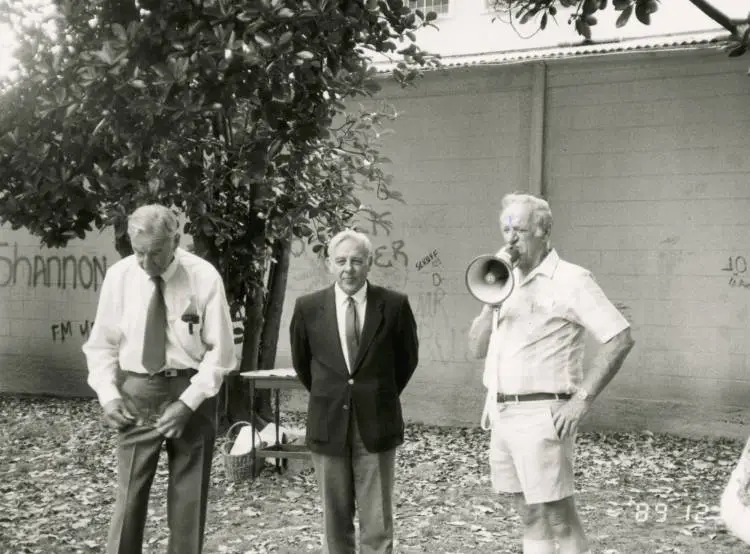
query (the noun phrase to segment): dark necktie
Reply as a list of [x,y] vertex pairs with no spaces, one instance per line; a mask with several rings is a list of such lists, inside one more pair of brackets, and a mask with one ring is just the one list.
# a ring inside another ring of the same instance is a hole
[[164,366],[166,359],[166,336],[167,326],[166,307],[162,290],[163,280],[159,275],[151,278],[154,283],[154,291],[148,307],[144,334],[142,364],[151,374],[158,372]]
[[350,371],[353,370],[355,361],[359,347],[360,338],[358,317],[356,307],[356,301],[350,296],[347,302],[345,321],[345,327],[346,343],[348,354]]

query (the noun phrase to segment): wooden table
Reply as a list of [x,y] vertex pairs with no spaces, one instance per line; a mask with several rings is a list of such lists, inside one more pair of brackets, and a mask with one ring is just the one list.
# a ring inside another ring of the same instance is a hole
[[252,463],[255,468],[257,458],[276,458],[276,468],[280,473],[282,466],[279,459],[304,459],[309,458],[310,454],[306,445],[286,444],[281,443],[279,434],[280,416],[280,400],[279,396],[280,390],[299,389],[304,389],[293,368],[276,369],[253,371],[240,373],[241,377],[248,380],[250,389],[250,413],[254,415],[255,390],[260,389],[269,389],[273,391],[275,396],[274,421],[276,429],[275,438],[275,443],[259,449],[255,449],[255,432],[252,433]]

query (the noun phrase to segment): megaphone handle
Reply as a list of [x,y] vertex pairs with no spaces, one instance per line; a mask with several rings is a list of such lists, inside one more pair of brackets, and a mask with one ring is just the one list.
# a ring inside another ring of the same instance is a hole
[[499,306],[495,306],[494,308],[493,306],[492,321],[492,330],[494,331],[497,327],[499,324],[499,316],[500,308]]

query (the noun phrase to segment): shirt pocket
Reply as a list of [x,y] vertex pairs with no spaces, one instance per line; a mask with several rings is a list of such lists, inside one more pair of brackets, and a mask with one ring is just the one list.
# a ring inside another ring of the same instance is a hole
[[202,315],[203,311],[198,305],[194,296],[188,295],[176,297],[175,302],[176,309],[168,314],[169,325],[174,335],[177,342],[185,351],[188,354],[195,359],[201,359],[205,349],[202,339],[202,331],[204,322]]
[[558,302],[554,295],[546,296],[541,295],[531,299],[529,310],[531,315],[544,318],[554,316],[560,307]]

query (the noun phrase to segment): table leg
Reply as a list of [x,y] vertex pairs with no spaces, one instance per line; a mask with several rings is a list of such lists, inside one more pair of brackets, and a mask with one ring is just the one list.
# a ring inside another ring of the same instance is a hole
[[[280,450],[280,433],[279,429],[280,421],[280,393],[279,389],[275,389],[275,430],[276,448]],[[275,463],[277,471],[281,474],[281,458],[276,458]]]
[[254,480],[256,473],[256,465],[257,463],[255,437],[256,435],[254,409],[255,383],[251,378],[249,385],[249,405],[250,413],[251,435],[251,481]]

